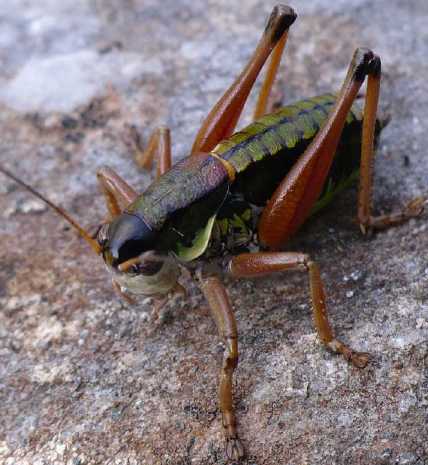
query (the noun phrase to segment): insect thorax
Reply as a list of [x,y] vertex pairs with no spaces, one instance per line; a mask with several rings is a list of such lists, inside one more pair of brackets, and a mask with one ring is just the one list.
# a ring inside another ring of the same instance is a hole
[[229,193],[223,205],[218,213],[213,227],[209,246],[206,252],[207,257],[227,255],[245,252],[253,249],[257,241],[255,232],[259,213],[257,208],[246,202],[240,194],[234,193]]

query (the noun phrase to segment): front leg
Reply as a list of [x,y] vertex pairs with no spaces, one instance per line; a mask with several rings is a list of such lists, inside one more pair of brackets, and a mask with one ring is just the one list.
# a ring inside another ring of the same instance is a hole
[[142,152],[138,152],[136,155],[136,162],[141,168],[150,169],[153,163],[153,159],[156,158],[157,166],[157,171],[156,176],[158,177],[170,169],[172,165],[171,136],[170,131],[168,127],[159,127],[153,131],[149,139],[146,149]]
[[236,420],[235,411],[233,405],[233,374],[238,362],[237,325],[229,299],[225,289],[223,285],[217,277],[213,277],[203,278],[199,275],[200,286],[202,291],[208,302],[219,333],[226,347],[226,349],[220,374],[219,397],[219,403],[222,416],[222,423],[226,440],[226,454],[229,459],[234,460],[238,460],[244,456],[244,449],[238,437],[236,429]]
[[323,344],[331,351],[342,354],[346,360],[350,361],[354,365],[359,368],[365,367],[369,359],[368,354],[355,351],[336,338],[328,320],[325,291],[320,274],[318,265],[307,255],[302,253],[272,252],[263,252],[261,253],[246,253],[232,258],[229,264],[229,270],[233,277],[242,277],[247,278],[261,276],[290,269],[304,271],[309,274],[310,290],[312,302],[314,323],[320,339]]
[[131,203],[135,200],[138,194],[131,186],[112,169],[106,166],[104,166],[97,171],[97,178],[101,192],[104,196],[108,210],[110,215],[110,219],[114,219],[118,215]]

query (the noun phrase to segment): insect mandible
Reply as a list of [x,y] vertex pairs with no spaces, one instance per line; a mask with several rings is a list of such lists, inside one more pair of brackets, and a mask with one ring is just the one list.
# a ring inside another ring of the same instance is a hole
[[[207,273],[206,262],[217,261],[223,271],[237,278],[250,278],[294,268],[308,273],[315,326],[321,341],[331,351],[341,354],[354,365],[361,368],[368,364],[368,354],[357,352],[336,338],[328,320],[325,293],[318,265],[305,253],[281,251],[286,243],[314,211],[324,206],[360,169],[360,185],[358,197],[358,221],[363,233],[399,224],[422,213],[425,201],[422,197],[414,199],[402,211],[376,217],[371,214],[372,170],[376,138],[381,126],[376,117],[381,75],[381,60],[368,49],[357,49],[352,57],[346,77],[337,96],[328,94],[300,101],[272,113],[268,109],[268,100],[286,42],[289,29],[296,19],[296,13],[288,6],[278,5],[273,10],[255,52],[242,72],[212,109],[199,130],[189,156],[172,166],[170,131],[166,128],[155,129],[146,149],[137,159],[138,164],[147,169],[155,156],[157,160],[157,179],[140,195],[110,168],[99,169],[97,176],[111,219],[99,227],[95,236],[84,229],[61,208],[51,202],[1,165],[0,172],[11,178],[48,204],[69,222],[105,262],[117,292],[128,300],[130,294],[152,296],[160,302],[183,289],[178,282],[182,268],[187,268],[195,278],[208,302],[219,333],[225,344],[225,353],[220,375],[219,400],[228,458],[236,460],[244,456],[244,449],[238,437],[232,392],[233,376],[238,360],[237,327],[232,307],[219,275]],[[234,132],[248,96],[259,73],[268,60],[267,70],[254,114],[254,122],[239,132]],[[353,103],[363,83],[367,78],[367,89],[363,112]],[[361,135],[359,143],[351,142],[350,133]],[[253,251],[255,240],[260,251]]]

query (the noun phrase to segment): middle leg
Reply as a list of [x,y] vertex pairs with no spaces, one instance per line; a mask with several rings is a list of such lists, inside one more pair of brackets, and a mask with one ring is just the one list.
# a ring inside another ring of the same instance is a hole
[[320,274],[318,265],[307,255],[302,253],[272,252],[262,252],[260,253],[245,253],[232,258],[229,264],[229,270],[232,276],[240,278],[250,278],[287,270],[298,270],[305,271],[309,274],[310,290],[312,302],[314,323],[320,339],[323,344],[331,351],[342,354],[346,360],[350,361],[354,365],[359,368],[363,368],[368,362],[368,354],[358,352],[352,349],[335,337],[334,332],[328,320],[325,291]]

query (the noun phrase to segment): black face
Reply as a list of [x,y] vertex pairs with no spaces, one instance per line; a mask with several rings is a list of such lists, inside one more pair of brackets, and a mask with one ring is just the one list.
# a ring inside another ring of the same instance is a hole
[[98,237],[98,241],[102,247],[104,259],[108,265],[115,267],[129,259],[137,257],[144,252],[150,250],[154,249],[156,234],[146,224],[140,217],[124,212],[116,218],[108,225],[100,230]]

